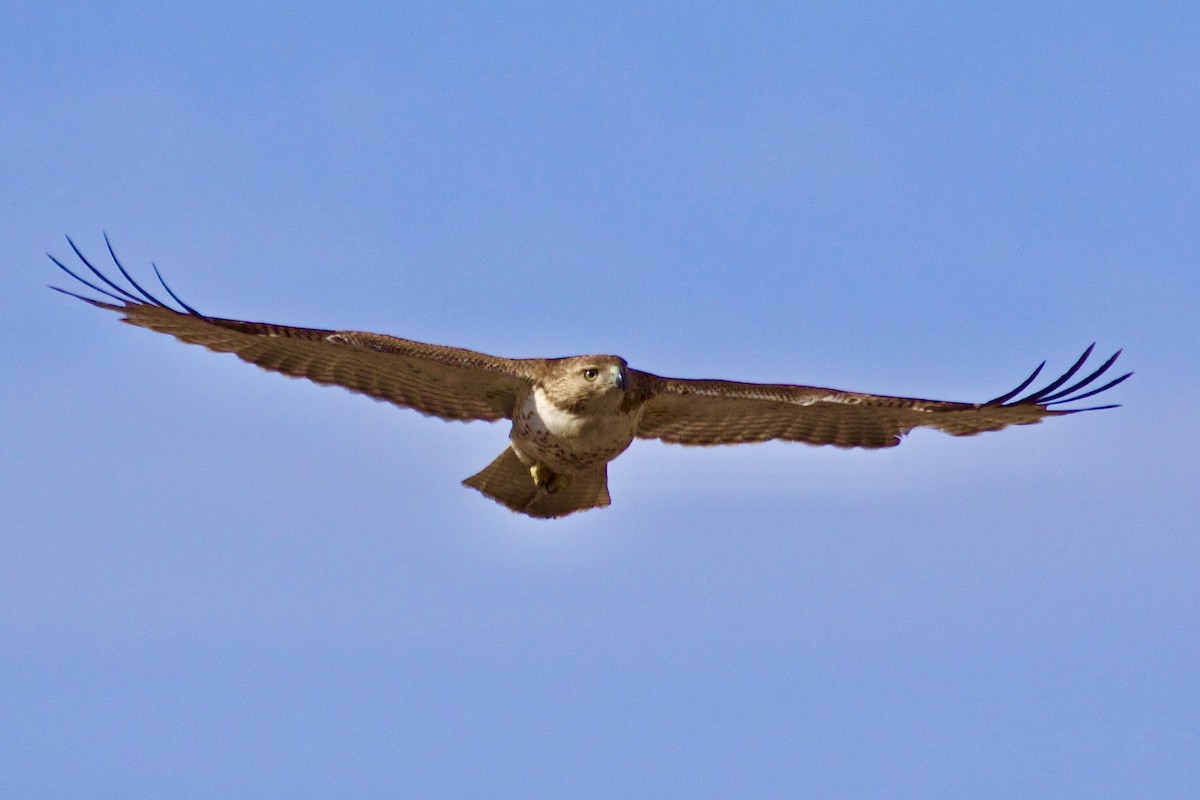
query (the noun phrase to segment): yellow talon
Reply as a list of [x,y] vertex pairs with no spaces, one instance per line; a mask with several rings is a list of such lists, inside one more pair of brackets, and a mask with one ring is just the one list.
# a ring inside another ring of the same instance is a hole
[[549,493],[553,494],[566,489],[572,484],[572,475],[557,474],[553,472],[545,465],[539,462],[534,464],[529,468],[534,485],[544,489]]
[[568,489],[571,485],[573,480],[573,476],[568,474],[554,474],[551,479],[547,487],[547,491],[552,494]]
[[550,484],[554,477],[553,473],[543,463],[535,463],[530,468],[530,472],[533,482],[536,486],[545,488]]

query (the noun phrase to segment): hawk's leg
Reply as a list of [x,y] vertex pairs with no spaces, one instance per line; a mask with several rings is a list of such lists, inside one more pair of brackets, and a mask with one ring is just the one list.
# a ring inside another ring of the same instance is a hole
[[545,489],[548,493],[553,494],[566,489],[571,485],[573,476],[553,473],[544,463],[536,462],[529,468],[532,479],[535,485]]
[[554,474],[543,464],[539,462],[535,462],[529,469],[534,484],[539,487],[546,488]]

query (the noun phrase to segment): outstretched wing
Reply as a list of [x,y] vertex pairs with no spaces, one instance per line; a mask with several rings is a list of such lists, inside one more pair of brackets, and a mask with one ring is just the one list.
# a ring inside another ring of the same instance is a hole
[[426,414],[453,420],[495,420],[510,417],[519,396],[527,386],[536,361],[507,359],[458,348],[432,345],[374,333],[312,329],[210,317],[185,304],[157,275],[168,295],[181,306],[179,311],[145,291],[125,270],[108,244],[109,254],[130,287],[122,287],[95,268],[68,237],[71,248],[100,284],[85,279],[50,255],[51,260],[74,279],[115,302],[108,302],[54,287],[50,287],[96,306],[119,312],[125,322],[170,335],[186,343],[201,345],[213,351],[231,353],[248,362],[274,372],[341,387]]
[[1057,409],[1052,407],[1103,393],[1130,377],[1130,372],[1091,389],[1116,361],[1119,351],[1085,377],[1064,388],[1093,352],[1092,344],[1068,371],[1045,387],[1014,400],[1036,380],[1045,362],[1014,390],[985,403],[975,404],[856,393],[816,387],[743,383],[714,380],[667,379],[638,371],[634,378],[639,391],[646,399],[637,437],[688,445],[737,444],[775,439],[850,447],[879,448],[898,445],[902,436],[917,427],[932,427],[960,437],[1040,421],[1045,417],[1116,407],[1109,405],[1087,408]]

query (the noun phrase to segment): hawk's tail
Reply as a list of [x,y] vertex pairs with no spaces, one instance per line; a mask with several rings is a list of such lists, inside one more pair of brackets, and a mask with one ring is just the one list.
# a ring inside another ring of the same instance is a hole
[[529,467],[522,463],[512,448],[508,447],[481,472],[463,481],[463,484],[476,490],[514,511],[538,518],[554,518],[590,508],[607,506],[611,503],[607,488],[607,463],[573,475],[569,484],[553,492],[534,484]]

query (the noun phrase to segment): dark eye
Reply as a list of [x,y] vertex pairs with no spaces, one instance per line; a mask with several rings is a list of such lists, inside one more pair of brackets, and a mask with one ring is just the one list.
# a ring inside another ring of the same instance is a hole
[[593,381],[597,378],[599,374],[599,370],[596,368],[587,368],[582,371],[583,377],[588,381]]

